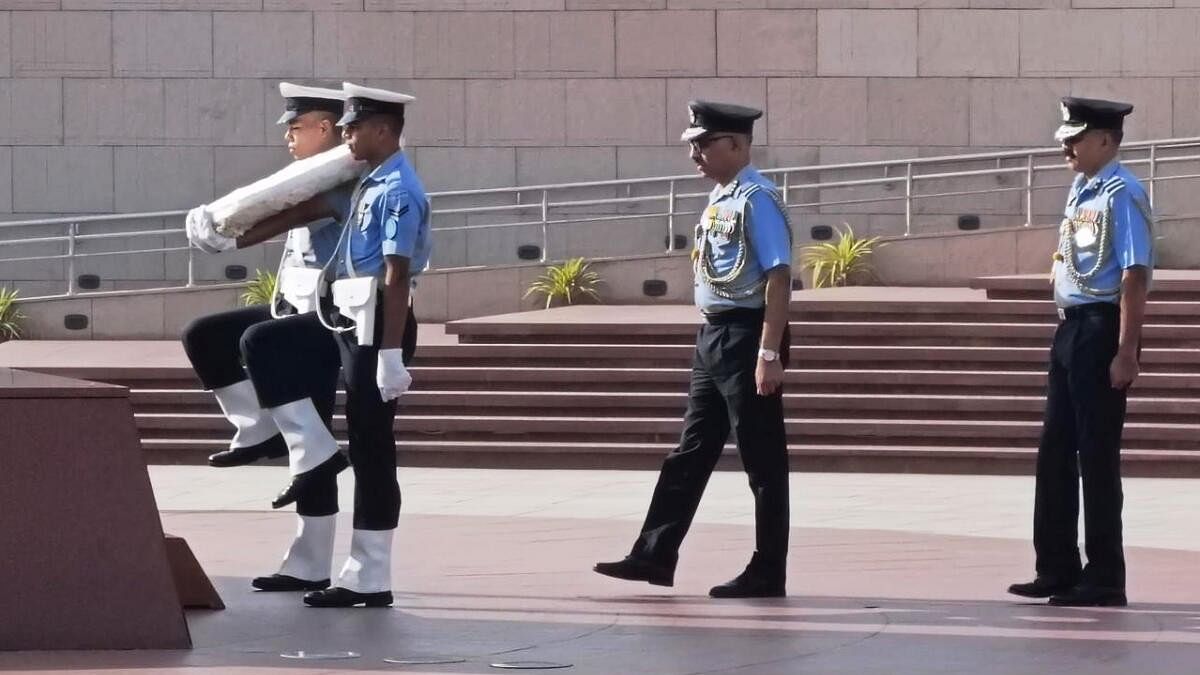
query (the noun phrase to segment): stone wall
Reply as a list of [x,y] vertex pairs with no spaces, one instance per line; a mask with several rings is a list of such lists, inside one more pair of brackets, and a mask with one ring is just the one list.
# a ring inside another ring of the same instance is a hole
[[[1127,132],[1131,140],[1200,134],[1200,0],[188,0],[0,0],[0,219],[66,213],[128,212],[189,207],[282,165],[277,80],[335,83],[343,79],[402,89],[417,96],[407,131],[413,157],[430,190],[690,173],[691,168],[677,135],[686,120],[685,103],[692,96],[738,100],[767,109],[756,136],[761,165],[799,165],[954,153],[966,150],[1046,145],[1057,120],[1057,97],[1066,93],[1127,99],[1138,105]],[[525,232],[445,236],[441,266],[510,261]],[[178,255],[150,259],[94,259],[105,282],[116,286],[179,275]],[[871,232],[895,232],[895,210],[858,209],[852,217],[830,210],[816,218],[831,225],[846,219]],[[662,225],[656,222],[622,231],[631,248],[650,253],[662,244]],[[17,275],[0,270],[0,279],[62,278],[62,268],[46,263]],[[960,200],[922,216],[944,220],[973,206]],[[253,266],[271,264],[258,252],[231,259]],[[597,228],[590,239],[598,246],[615,235]],[[225,266],[208,263],[201,275],[220,275]]]

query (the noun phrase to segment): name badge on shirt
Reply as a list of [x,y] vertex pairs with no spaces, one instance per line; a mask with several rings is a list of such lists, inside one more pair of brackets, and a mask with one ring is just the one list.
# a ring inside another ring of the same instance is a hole
[[368,202],[364,202],[359,207],[357,215],[357,224],[360,231],[365,231],[367,227],[365,223],[366,217],[370,210],[371,204]]

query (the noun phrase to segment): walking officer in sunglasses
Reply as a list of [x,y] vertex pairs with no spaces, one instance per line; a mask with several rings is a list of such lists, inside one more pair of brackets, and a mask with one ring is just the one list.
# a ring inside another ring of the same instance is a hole
[[666,458],[642,529],[629,555],[621,561],[596,564],[595,571],[607,576],[671,587],[680,546],[692,522],[704,490],[732,430],[755,502],[756,549],[745,571],[729,582],[712,588],[709,595],[720,598],[784,596],[789,532],[789,470],[782,398],[783,376],[789,353],[788,314],[791,291],[791,229],[787,212],[776,186],[749,163],[754,122],[763,112],[739,105],[694,101],[689,103],[691,125],[682,134],[700,174],[716,183],[696,230],[694,255],[696,303],[704,316],[693,361],[688,405],[680,444]]

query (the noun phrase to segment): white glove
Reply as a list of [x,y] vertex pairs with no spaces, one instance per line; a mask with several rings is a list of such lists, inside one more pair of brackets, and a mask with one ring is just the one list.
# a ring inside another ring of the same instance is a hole
[[413,380],[403,362],[402,348],[391,348],[389,349],[380,349],[378,353],[376,379],[382,400],[388,401],[398,398],[410,388]]
[[204,204],[188,211],[185,220],[185,230],[188,241],[194,246],[201,247],[201,239],[200,232],[203,226],[203,222],[208,215]]
[[231,249],[236,247],[236,240],[216,233],[212,217],[204,204],[189,211],[185,220],[185,227],[189,242],[208,253],[212,254]]
[[202,247],[207,246],[210,253],[216,253],[237,248],[237,239],[220,234],[214,230],[210,230],[204,237]]

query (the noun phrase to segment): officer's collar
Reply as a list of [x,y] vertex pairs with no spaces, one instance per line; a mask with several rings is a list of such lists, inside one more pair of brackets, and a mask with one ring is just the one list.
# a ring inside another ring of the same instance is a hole
[[395,171],[404,164],[405,158],[403,149],[399,149],[374,169],[368,173],[365,180],[376,181],[381,181],[389,174]]
[[1082,175],[1080,177],[1083,184],[1083,189],[1090,190],[1097,188],[1106,181],[1115,175],[1120,166],[1119,158],[1114,158],[1096,173],[1093,177],[1089,179]]
[[749,178],[758,171],[752,165],[748,164],[728,183],[722,186],[718,186],[715,197],[720,198],[732,195],[742,184],[748,182]]

